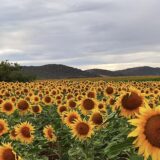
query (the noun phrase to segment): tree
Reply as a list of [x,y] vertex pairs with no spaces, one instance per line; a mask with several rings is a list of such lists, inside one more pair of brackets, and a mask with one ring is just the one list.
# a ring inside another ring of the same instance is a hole
[[22,82],[31,81],[35,79],[33,76],[29,75],[24,75],[22,71],[22,67],[17,63],[10,63],[6,60],[7,61],[1,61],[0,66],[0,81],[13,82],[18,81]]

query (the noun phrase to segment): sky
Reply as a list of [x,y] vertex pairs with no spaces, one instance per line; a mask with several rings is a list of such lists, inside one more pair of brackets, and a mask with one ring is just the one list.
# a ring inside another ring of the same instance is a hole
[[116,70],[140,66],[145,66],[160,67],[160,0],[0,0],[0,60],[8,60],[12,62],[17,62],[22,65],[30,65],[34,66],[46,64],[62,64],[79,68],[84,70],[94,68],[99,68],[111,70]]

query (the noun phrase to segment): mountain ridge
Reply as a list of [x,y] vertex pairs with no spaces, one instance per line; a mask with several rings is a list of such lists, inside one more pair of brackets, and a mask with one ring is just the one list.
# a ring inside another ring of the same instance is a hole
[[33,75],[37,77],[37,79],[56,79],[75,78],[86,78],[95,77],[114,76],[149,76],[160,76],[160,68],[158,67],[152,67],[146,66],[130,68],[121,70],[113,71],[102,69],[95,69],[83,70],[68,66],[60,64],[45,64],[47,65],[37,66],[24,66],[22,67],[22,71],[26,74],[28,74]]

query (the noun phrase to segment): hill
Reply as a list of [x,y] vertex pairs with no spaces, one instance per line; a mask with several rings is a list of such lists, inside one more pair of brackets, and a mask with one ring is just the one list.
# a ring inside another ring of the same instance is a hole
[[22,67],[22,71],[26,74],[28,74],[33,75],[37,77],[37,79],[55,79],[72,78],[80,78],[95,77],[99,76],[99,75],[92,73],[94,74],[84,71],[82,71],[82,70],[67,66],[63,65],[55,64],[47,64],[49,65],[37,66],[24,66]]
[[159,76],[160,74],[160,68],[156,68],[145,66],[143,67],[138,67],[126,69],[122,70],[112,71],[100,69],[95,69],[85,70],[89,73],[95,74],[103,76]]

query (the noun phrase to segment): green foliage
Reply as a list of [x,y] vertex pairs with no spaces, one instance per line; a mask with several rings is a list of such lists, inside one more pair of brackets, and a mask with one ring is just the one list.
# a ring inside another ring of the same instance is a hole
[[7,61],[2,61],[0,64],[0,81],[13,82],[19,81],[20,82],[24,82],[31,81],[35,79],[35,77],[28,75],[24,75],[22,71],[22,69],[20,65],[16,63],[10,63]]

